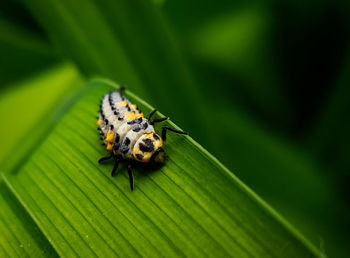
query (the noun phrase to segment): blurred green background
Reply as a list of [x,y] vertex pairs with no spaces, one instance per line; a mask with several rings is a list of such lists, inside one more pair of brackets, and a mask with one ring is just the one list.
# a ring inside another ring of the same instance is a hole
[[350,9],[347,1],[228,1],[160,0],[148,1],[108,0],[46,1],[45,0],[0,1],[0,112],[2,119],[0,130],[0,160],[3,169],[21,145],[23,139],[35,137],[27,133],[49,115],[54,108],[80,87],[87,78],[98,76],[110,78],[122,84],[170,117],[249,186],[331,257],[346,257],[350,251],[348,234],[350,230],[350,158],[350,115]]

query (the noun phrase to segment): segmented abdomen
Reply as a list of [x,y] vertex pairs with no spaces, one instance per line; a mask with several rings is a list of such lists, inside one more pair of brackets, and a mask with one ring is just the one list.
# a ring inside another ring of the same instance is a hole
[[142,112],[124,96],[117,91],[113,91],[103,97],[101,101],[99,115],[97,124],[99,127],[101,136],[104,142],[107,146],[107,150],[113,151],[117,155],[119,155],[126,159],[133,159],[133,149],[136,142],[140,136],[146,133],[151,133],[155,132],[153,127],[143,116]]

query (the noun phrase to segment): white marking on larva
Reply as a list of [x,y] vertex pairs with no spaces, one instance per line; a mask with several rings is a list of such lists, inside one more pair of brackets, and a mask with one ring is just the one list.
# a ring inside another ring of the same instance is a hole
[[[154,130],[153,126],[148,126],[148,127],[146,130],[142,129],[140,131],[136,132],[132,130],[129,130],[125,136],[126,139],[126,137],[130,139],[129,150],[124,156],[125,158],[132,159],[133,157],[133,149],[137,140],[145,133],[149,133],[154,132]],[[137,125],[142,127],[142,125],[141,124]]]
[[[126,115],[133,111],[137,114],[140,113],[134,108],[130,108],[129,112],[126,106],[118,106],[119,102],[126,100],[129,107],[132,103],[126,98],[122,98],[119,92],[112,92],[111,95],[112,104],[114,104],[115,110],[112,110],[109,99],[110,95],[108,94],[103,97],[101,109],[105,119],[109,120],[107,125],[103,119],[100,127],[102,131],[105,136],[110,130],[110,125],[113,125],[113,134],[118,133],[120,139],[119,143],[120,143],[118,150],[114,151],[114,153],[122,156],[126,159],[133,159],[133,149],[135,146],[135,144],[141,136],[145,133],[150,133],[155,132],[154,127],[149,124],[147,128],[143,130],[143,124],[149,121],[143,117],[141,123],[128,124],[129,120],[125,118]],[[131,142],[128,146],[128,153],[123,154],[120,149],[124,145],[122,145],[127,136]],[[136,132],[132,130],[137,127],[141,127],[141,129]],[[118,117],[122,117],[124,120],[118,120]],[[114,114],[115,111],[118,112],[118,116]],[[98,116],[102,119],[102,115]]]

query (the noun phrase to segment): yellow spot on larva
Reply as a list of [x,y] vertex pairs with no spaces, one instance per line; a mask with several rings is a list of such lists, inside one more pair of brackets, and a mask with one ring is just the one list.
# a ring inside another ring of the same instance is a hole
[[139,117],[144,118],[144,116],[142,112],[136,116],[138,117],[136,118],[141,118]]
[[130,107],[134,109],[136,109],[137,105],[136,107],[136,104],[131,104]]
[[125,99],[124,101],[118,102],[117,105],[121,107],[122,106],[126,106],[127,105],[127,101]]
[[114,135],[112,131],[108,131],[107,135],[105,140],[110,143],[112,143],[114,139]]
[[110,151],[113,149],[112,144],[110,143],[108,143],[106,149]]
[[132,112],[130,113],[125,116],[127,118],[125,119],[131,120],[135,119],[135,112]]
[[100,126],[102,124],[102,120],[103,119],[99,118],[96,124],[98,126]]

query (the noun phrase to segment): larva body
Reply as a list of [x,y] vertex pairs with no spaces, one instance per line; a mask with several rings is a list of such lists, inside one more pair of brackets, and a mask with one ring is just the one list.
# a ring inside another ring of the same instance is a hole
[[[146,119],[142,112],[121,93],[122,88],[118,91],[112,91],[104,96],[101,101],[99,114],[97,124],[100,135],[107,150],[111,151],[111,155],[101,158],[99,162],[115,157],[115,164],[112,172],[112,176],[117,171],[118,165],[121,160],[126,160],[128,161],[134,160],[145,163],[152,162],[163,163],[165,159],[165,154],[162,147],[166,140],[166,131],[168,130],[180,134],[185,134],[187,133],[165,126],[162,127],[162,136],[157,135],[153,124],[165,121],[167,117],[149,121],[156,110],[152,111]],[[129,162],[128,169],[131,189],[133,189],[133,178],[131,170],[131,163]]]
[[149,162],[152,155],[155,151],[163,145],[162,139],[156,134],[153,125],[151,125],[147,119],[143,117],[143,113],[125,97],[117,91],[113,91],[103,97],[101,103],[101,108],[97,124],[100,128],[103,140],[107,147],[107,150],[112,151],[116,156],[120,156],[124,159],[134,159],[141,162]]

